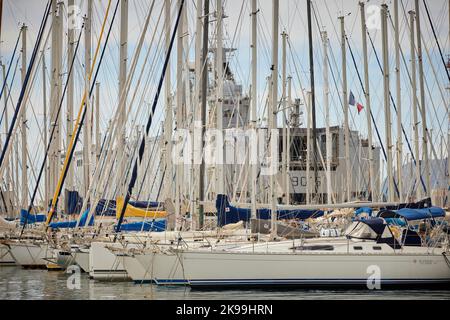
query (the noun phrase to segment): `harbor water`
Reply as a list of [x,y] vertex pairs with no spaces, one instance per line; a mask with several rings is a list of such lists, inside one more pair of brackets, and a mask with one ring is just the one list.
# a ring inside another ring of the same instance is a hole
[[0,300],[115,300],[220,300],[235,299],[244,300],[281,300],[306,299],[310,300],[333,299],[355,300],[364,299],[373,300],[384,299],[388,300],[399,299],[409,300],[416,299],[450,300],[450,290],[338,290],[240,290],[206,291],[191,290],[187,287],[160,287],[149,284],[135,284],[131,282],[94,281],[85,273],[81,274],[78,288],[73,288],[67,283],[70,275],[63,271],[31,270],[25,270],[18,267],[0,267]]

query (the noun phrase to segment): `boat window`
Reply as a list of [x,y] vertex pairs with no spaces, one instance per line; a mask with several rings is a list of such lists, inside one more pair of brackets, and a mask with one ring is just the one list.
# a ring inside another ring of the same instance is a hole
[[379,246],[375,246],[374,245],[373,250],[381,250],[383,249]]
[[354,246],[353,249],[356,250],[361,250],[364,249],[360,246]]
[[334,250],[334,246],[330,245],[313,245],[311,246],[299,246],[291,247],[290,250],[310,250],[308,251],[321,250],[330,251]]

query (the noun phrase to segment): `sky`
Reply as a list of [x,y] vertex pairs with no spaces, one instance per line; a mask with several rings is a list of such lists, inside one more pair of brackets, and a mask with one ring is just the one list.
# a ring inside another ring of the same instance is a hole
[[[353,93],[358,103],[366,104],[355,65],[363,78],[363,67],[360,13],[357,0],[313,0],[313,39],[316,101],[318,126],[325,126],[323,46],[320,31],[328,31],[331,125],[343,125],[341,50],[339,16],[345,16],[345,31],[355,59],[355,64],[347,47],[347,69],[348,91]],[[434,145],[437,155],[448,153],[445,146],[441,148],[441,138],[447,135],[449,125],[447,111],[449,101],[448,80],[423,3],[419,1],[421,10],[427,119],[428,126],[432,131]],[[137,63],[136,74],[131,86],[138,88],[134,99],[129,96],[130,111],[137,124],[145,123],[147,106],[152,102],[163,59],[162,51],[158,49],[164,44],[162,29],[164,22],[162,0],[155,0],[149,28],[145,37],[144,46]],[[280,0],[279,31],[288,33],[287,70],[293,81],[293,97],[303,98],[306,91],[310,90],[306,0]],[[230,64],[238,82],[243,85],[244,94],[249,92],[251,75],[251,47],[250,0],[224,0],[224,9],[227,16],[224,23],[224,45],[238,49],[229,57]],[[4,0],[0,50],[0,60],[8,66],[21,25],[25,23],[28,27],[27,47],[30,58],[46,4],[46,0]],[[119,15],[115,22],[98,78],[101,86],[101,128],[104,133],[118,103]],[[270,74],[272,45],[272,0],[258,0],[258,115],[262,118],[267,93],[266,78]],[[410,68],[410,31],[407,21],[408,11],[414,9],[414,0],[399,0],[400,45],[403,55],[400,68],[401,88],[402,123],[412,145],[412,95],[408,72]],[[383,144],[385,139],[385,127],[383,97],[383,78],[374,52],[369,41],[369,72],[372,110]],[[31,155],[38,155],[42,149],[41,139],[43,107],[41,70],[35,77],[34,88],[28,109]],[[449,0],[426,0],[438,40],[446,60],[450,52],[449,31]],[[129,0],[129,34],[128,45],[129,67],[133,58],[146,16],[154,1]],[[371,0],[365,3],[367,20],[371,27],[369,31],[381,64],[382,60],[381,32],[377,27],[378,11],[382,3],[386,3],[393,18],[394,1]],[[187,0],[188,30],[186,37],[189,48],[186,52],[192,62],[194,58],[196,0]],[[388,28],[390,89],[394,100],[396,96],[394,34],[392,26],[388,21]],[[75,110],[81,101],[83,82],[84,46],[83,37],[75,66],[76,83]],[[94,0],[93,44],[95,48],[108,0]],[[358,114],[356,107],[350,107],[350,127],[360,132],[363,137],[367,136],[366,110]],[[176,92],[176,43],[171,59],[172,92]],[[19,91],[20,63],[11,95],[13,102],[17,101]],[[396,116],[391,103],[393,140],[397,137]],[[50,53],[51,41],[46,45],[47,83],[49,78]],[[80,16],[85,14],[87,0],[74,0],[81,9]],[[162,106],[160,102],[155,118],[157,123],[163,122]],[[210,41],[212,45],[215,40],[215,23],[210,24]],[[142,77],[148,81],[146,88],[137,80],[141,70],[145,73]],[[172,24],[176,14],[175,1],[172,1]],[[64,69],[66,67],[66,44],[63,48]],[[144,55],[149,52],[149,62],[144,67]],[[108,22],[111,18],[116,1],[113,0]],[[279,43],[280,71],[282,54],[280,37]],[[404,143],[405,162],[409,147]],[[212,0],[211,11],[215,11],[216,3]],[[380,145],[380,141],[374,136],[374,145]],[[64,37],[66,42],[67,27],[65,22]],[[156,133],[160,126],[155,125],[152,130]],[[13,111],[11,103],[9,114]]]

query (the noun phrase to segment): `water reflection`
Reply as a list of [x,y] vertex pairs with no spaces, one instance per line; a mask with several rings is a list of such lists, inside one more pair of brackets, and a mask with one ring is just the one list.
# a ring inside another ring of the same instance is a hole
[[202,299],[215,300],[238,299],[253,299],[257,300],[276,299],[288,300],[297,299],[311,299],[315,300],[326,299],[414,299],[420,298],[433,299],[450,299],[450,290],[438,290],[371,291],[296,290],[284,291],[262,290],[192,291],[187,287],[160,287],[148,284],[138,285],[131,282],[114,282],[110,281],[100,282],[89,279],[88,274],[81,274],[80,290],[67,289],[67,280],[69,275],[62,271],[30,270],[26,270],[16,267],[0,267],[0,300],[32,300],[47,299],[55,300],[66,299],[75,300],[80,299],[84,300],[89,299],[113,300],[117,299],[126,300],[130,299],[135,300],[165,300]]

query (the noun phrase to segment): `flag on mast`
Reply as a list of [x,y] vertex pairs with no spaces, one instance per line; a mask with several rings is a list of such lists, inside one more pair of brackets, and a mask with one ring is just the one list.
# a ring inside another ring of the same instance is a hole
[[359,103],[357,103],[357,107],[358,113],[359,115],[360,113],[364,108],[364,106]]
[[350,91],[349,101],[349,105],[354,106],[355,106],[355,101],[356,103],[354,95],[352,92],[352,91]]
[[355,97],[352,91],[350,91],[349,100],[349,105],[354,106],[356,105],[358,111],[358,115],[364,108],[364,107],[361,103],[357,102],[356,101]]

